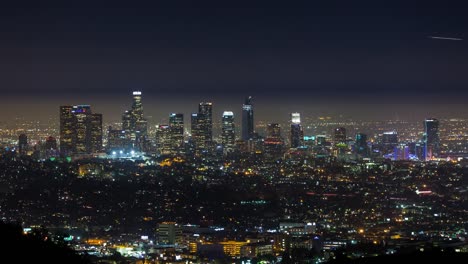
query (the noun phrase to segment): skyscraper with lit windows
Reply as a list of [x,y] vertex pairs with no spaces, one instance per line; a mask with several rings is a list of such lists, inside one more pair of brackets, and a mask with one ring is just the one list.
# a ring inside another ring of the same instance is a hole
[[242,107],[242,140],[246,141],[252,138],[253,138],[254,132],[254,112],[252,102],[252,97],[250,96],[245,99],[245,102]]
[[182,113],[171,113],[169,116],[170,141],[171,147],[171,152],[174,154],[180,153],[183,149],[184,139],[184,118]]
[[60,106],[60,152],[61,156],[68,156],[74,153],[76,145],[76,141],[75,124],[76,126],[75,116],[72,111],[74,106],[66,105],[68,106]]
[[297,148],[303,145],[303,140],[304,136],[300,118],[300,113],[292,113],[291,116],[291,123],[290,140],[291,148]]
[[198,113],[193,113],[191,117],[191,129],[192,139],[195,145],[195,154],[199,155],[210,151],[212,147],[213,124],[212,119],[212,102],[201,102],[198,109]]
[[98,152],[102,150],[102,114],[92,114],[91,106],[87,105],[76,105],[74,106],[60,106],[60,151],[62,156],[68,156],[74,154],[84,154]]
[[234,115],[232,111],[224,111],[222,117],[222,138],[223,152],[226,154],[234,151],[235,141],[235,132]]
[[146,149],[147,135],[147,121],[144,117],[143,113],[142,96],[142,91],[133,91],[132,105],[131,109],[124,112],[122,116],[122,130],[124,131],[132,145],[132,148],[142,151]]
[[440,153],[440,145],[439,126],[439,122],[437,119],[433,118],[429,118],[424,121],[424,145],[425,159],[428,160],[439,157]]

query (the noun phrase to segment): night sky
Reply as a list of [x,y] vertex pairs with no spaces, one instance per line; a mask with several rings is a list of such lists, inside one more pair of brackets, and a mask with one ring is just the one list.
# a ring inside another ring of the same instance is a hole
[[198,101],[209,100],[214,102],[217,116],[223,110],[233,110],[238,114],[245,95],[253,95],[256,109],[260,119],[273,120],[277,115],[286,120],[289,112],[298,111],[308,115],[336,114],[343,113],[356,118],[422,118],[426,116],[447,116],[468,117],[468,22],[467,7],[463,2],[439,1],[433,4],[427,1],[308,1],[250,1],[246,2],[232,1],[153,1],[138,5],[132,1],[96,1],[88,5],[80,1],[61,1],[49,6],[43,1],[26,2],[10,1],[19,6],[1,6],[0,11],[0,73],[1,105],[13,111],[2,111],[0,118],[5,120],[13,114],[36,118],[58,115],[58,105],[88,103],[108,120],[117,120],[122,112],[131,105],[131,90],[143,90],[145,113],[157,120],[171,112],[196,112]]

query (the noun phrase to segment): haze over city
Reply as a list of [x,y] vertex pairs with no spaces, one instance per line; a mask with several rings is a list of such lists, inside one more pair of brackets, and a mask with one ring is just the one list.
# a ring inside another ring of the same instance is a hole
[[[185,1],[166,3],[154,1],[129,5],[128,1],[112,1],[111,5],[101,2],[90,5],[84,2],[54,4],[38,3],[19,5],[9,1],[0,12],[0,57],[0,88],[2,92],[1,103],[17,115],[28,116],[35,119],[56,114],[58,104],[90,104],[103,113],[107,120],[116,120],[125,107],[125,96],[135,89],[145,92],[145,111],[157,121],[171,112],[178,111],[189,113],[199,101],[213,101],[219,112],[226,109],[236,110],[247,95],[252,95],[258,103],[259,118],[266,119],[282,115],[277,110],[288,112],[297,111],[320,115],[350,113],[356,118],[409,118],[420,119],[429,115],[466,117],[468,46],[464,39],[468,22],[462,4],[449,2],[439,3],[426,2],[422,5],[400,1],[393,1],[384,5],[370,1],[360,1],[349,3],[298,1],[285,8],[282,2],[234,3],[207,2],[199,5]],[[4,119],[12,114],[1,112],[0,117]]]

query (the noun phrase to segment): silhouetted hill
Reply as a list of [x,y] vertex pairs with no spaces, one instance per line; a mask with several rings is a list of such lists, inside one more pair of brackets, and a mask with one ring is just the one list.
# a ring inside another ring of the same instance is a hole
[[418,263],[422,264],[429,263],[467,263],[468,259],[468,253],[458,253],[443,251],[434,250],[429,252],[415,252],[407,254],[395,255],[372,257],[353,259],[343,258],[339,259],[329,262],[331,264],[372,264],[393,263],[391,264],[400,263]]
[[0,263],[68,263],[72,264],[79,263],[90,263],[71,249],[64,245],[58,245],[50,241],[50,239],[43,230],[37,230],[29,234],[23,234],[23,230],[21,226],[16,224],[8,224],[0,222],[0,245],[2,245],[0,249],[1,254],[0,259]]

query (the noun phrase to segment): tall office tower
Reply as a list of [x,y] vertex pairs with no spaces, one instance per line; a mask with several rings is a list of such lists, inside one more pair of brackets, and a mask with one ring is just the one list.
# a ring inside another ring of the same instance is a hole
[[102,122],[102,114],[92,114],[89,116],[90,120],[90,152],[93,153],[101,152],[103,148],[103,142],[102,137],[103,139]]
[[222,117],[222,140],[223,150],[225,154],[229,153],[234,151],[235,143],[235,132],[234,115],[232,111],[224,111]]
[[273,160],[277,159],[281,157],[284,151],[284,143],[281,137],[281,129],[279,124],[275,123],[271,123],[267,125],[267,136],[264,141],[264,150],[265,158],[270,161]]
[[170,113],[169,118],[170,136],[171,152],[174,154],[182,152],[183,148],[184,138],[184,118],[182,113]]
[[381,152],[385,154],[385,153],[388,154],[393,152],[395,147],[398,146],[398,133],[395,131],[389,131],[383,133],[381,139],[381,147],[380,145]]
[[156,128],[156,150],[158,154],[163,155],[167,155],[172,154],[171,134],[170,127],[169,125],[158,125]]
[[73,154],[79,154],[97,152],[102,150],[102,114],[92,114],[90,105],[77,105],[75,106],[60,106],[60,151],[62,156],[67,156]]
[[213,135],[213,131],[212,110],[212,103],[210,102],[201,102],[199,105],[199,110],[198,112],[199,116],[198,116],[201,127],[202,133],[204,134],[206,145],[207,147],[211,146]]
[[133,120],[137,121],[140,120],[144,119],[143,115],[142,96],[142,92],[140,91],[134,91],[133,94],[132,110]]
[[60,106],[60,150],[61,156],[67,156],[72,154],[75,152],[76,140],[75,125],[76,123],[75,118],[76,118],[72,111],[74,106]]
[[27,135],[25,134],[20,134],[18,140],[18,147],[19,155],[23,156],[27,154],[28,146],[28,142]]
[[127,133],[131,133],[132,129],[132,116],[131,111],[127,110],[122,115],[122,130],[126,131]]
[[300,113],[292,113],[291,116],[291,127],[290,138],[291,148],[296,148],[302,146],[304,137],[303,130],[302,125],[301,127]]
[[201,127],[200,116],[200,114],[195,113],[191,113],[191,138],[194,145],[194,151],[196,155],[199,155],[205,147],[205,142]]
[[439,122],[437,119],[433,118],[429,118],[424,121],[424,145],[425,159],[426,161],[432,159],[433,157],[437,158],[440,154],[440,145],[439,126]]
[[132,148],[131,142],[128,136],[128,133],[124,130],[120,130],[112,129],[112,127],[109,127],[108,132],[107,152],[108,151],[112,151],[110,152],[117,151],[127,151]]
[[157,231],[159,244],[164,245],[173,245],[180,244],[182,241],[182,230],[181,226],[174,222],[163,222],[158,225]]
[[356,134],[355,143],[355,152],[360,155],[365,157],[368,156],[369,152],[369,150],[367,144],[367,135],[362,133],[358,133]]
[[245,102],[242,107],[242,140],[246,141],[252,138],[253,138],[254,130],[254,115],[252,101],[252,97],[250,96],[245,99]]
[[90,124],[91,109],[89,105],[78,105],[73,107],[72,113],[74,114],[75,118],[75,125],[76,141],[75,148],[76,153],[90,153],[91,149]]
[[136,148],[138,150],[144,150],[147,138],[147,120],[144,119],[142,101],[142,91],[134,91],[133,94],[132,106],[131,110],[125,111],[122,116],[122,130],[124,130],[128,136],[130,141],[132,142],[133,148]]
[[333,137],[334,143],[335,145],[342,144],[346,144],[346,129],[343,127],[338,127],[340,128],[335,128],[334,133],[334,139]]

